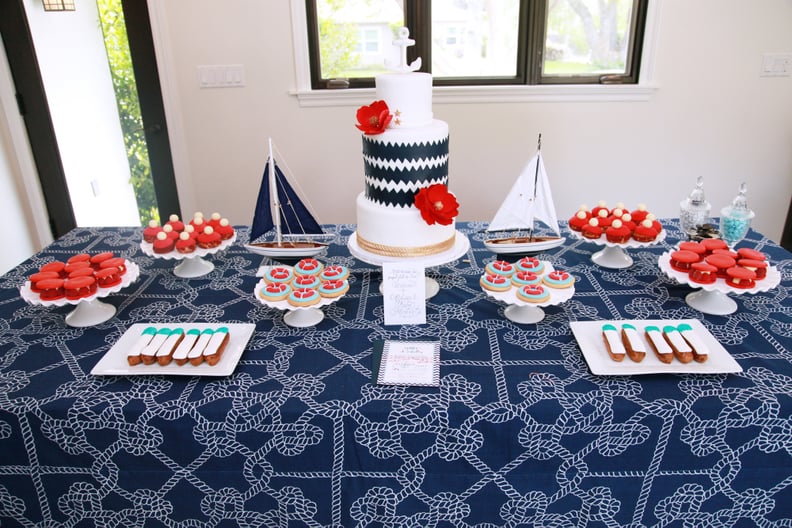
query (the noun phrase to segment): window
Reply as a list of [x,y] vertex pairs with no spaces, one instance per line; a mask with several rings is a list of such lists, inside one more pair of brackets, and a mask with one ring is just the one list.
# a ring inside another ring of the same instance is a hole
[[409,61],[422,57],[421,71],[432,72],[435,85],[520,85],[637,84],[648,6],[648,0],[305,0],[312,89],[317,90],[339,85],[338,80],[343,79],[342,87],[374,87],[374,76],[384,71],[386,61],[394,59],[395,48],[391,44],[401,26],[407,26],[416,44],[408,49]]

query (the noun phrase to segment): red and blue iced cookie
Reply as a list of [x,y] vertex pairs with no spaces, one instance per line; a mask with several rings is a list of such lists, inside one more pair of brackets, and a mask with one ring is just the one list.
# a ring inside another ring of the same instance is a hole
[[350,273],[348,268],[344,266],[340,265],[326,265],[323,269],[320,275],[320,280],[346,280],[349,276]]
[[542,280],[545,285],[552,288],[563,289],[571,287],[575,281],[574,277],[569,273],[563,270],[554,270],[543,276]]
[[530,285],[540,284],[542,280],[541,276],[531,271],[517,271],[511,278],[511,282],[514,286],[519,287]]
[[527,285],[529,286],[524,286],[516,290],[516,294],[517,298],[523,301],[531,303],[541,303],[547,301],[550,297],[549,292],[541,285]]
[[329,279],[324,281],[323,281],[319,287],[318,291],[321,297],[330,298],[334,298],[339,297],[348,291],[349,287],[347,280],[333,279]]
[[259,291],[259,295],[266,301],[275,302],[284,300],[292,292],[292,288],[289,284],[281,282],[280,283],[272,282],[264,285]]
[[295,289],[302,288],[308,288],[317,289],[321,282],[317,275],[296,275],[292,281],[292,285]]
[[489,274],[504,275],[502,276],[510,277],[515,271],[515,266],[507,261],[499,260],[495,260],[495,261],[488,263],[485,268],[485,271]]
[[503,275],[487,273],[481,277],[480,282],[481,287],[487,290],[499,292],[511,289],[512,285],[510,277]]
[[311,306],[319,302],[320,296],[316,289],[308,288],[298,288],[300,289],[295,289],[287,296],[287,302],[291,305],[297,307]]
[[544,263],[540,260],[534,257],[524,257],[515,264],[516,271],[527,271],[532,272],[537,274],[541,274],[544,270]]
[[312,258],[308,258],[300,260],[295,266],[294,270],[296,274],[301,275],[319,275],[323,269],[323,265],[317,260]]
[[289,267],[278,266],[269,269],[265,272],[263,277],[266,282],[271,283],[290,283],[294,277],[294,271]]

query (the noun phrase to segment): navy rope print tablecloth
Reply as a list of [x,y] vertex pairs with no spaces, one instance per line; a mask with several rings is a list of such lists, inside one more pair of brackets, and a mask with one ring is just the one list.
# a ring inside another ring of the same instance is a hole
[[[283,323],[283,313],[260,304],[252,295],[262,258],[245,250],[246,227],[230,249],[208,258],[217,267],[205,277],[184,280],[173,275],[174,262],[145,256],[139,249],[140,228],[77,228],[0,278],[0,526],[345,527],[640,527],[790,526],[792,515],[792,255],[752,230],[743,243],[766,253],[782,275],[780,286],[766,293],[735,296],[739,311],[729,316],[704,315],[684,303],[690,287],[677,284],[658,270],[657,258],[682,235],[674,222],[667,222],[668,238],[653,248],[628,250],[635,263],[626,270],[602,269],[590,260],[598,246],[574,239],[541,257],[576,276],[576,294],[564,304],[545,308],[544,321],[518,326],[504,317],[504,307],[483,293],[477,283],[486,263],[496,258],[482,246],[484,223],[460,224],[472,247],[460,260],[426,271],[440,283],[440,293],[428,301],[426,325],[384,326],[380,269],[351,258],[345,245],[354,225],[328,226],[336,241],[320,260],[352,268],[349,294],[323,309],[326,318],[313,328],[292,328]],[[592,375],[571,332],[570,321],[698,318],[744,368],[740,374],[612,377]],[[132,323],[255,323],[256,330],[234,373],[228,377],[92,376],[89,372]],[[71,307],[27,306],[18,293],[26,277],[46,261],[111,250],[140,266],[138,281],[104,300],[118,307],[116,316],[91,328],[71,328],[63,322]],[[372,356],[379,342],[390,339],[441,342],[440,388],[387,387],[371,384]]]

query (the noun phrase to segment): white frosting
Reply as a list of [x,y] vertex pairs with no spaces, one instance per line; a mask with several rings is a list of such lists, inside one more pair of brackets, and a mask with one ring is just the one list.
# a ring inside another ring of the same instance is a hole
[[659,354],[669,354],[673,351],[663,337],[661,332],[658,330],[647,331],[647,333],[654,346]]
[[174,360],[183,360],[187,358],[189,352],[198,339],[199,334],[195,333],[186,333],[184,338],[174,352],[172,356]]
[[675,330],[665,332],[666,337],[669,339],[673,347],[678,351],[683,353],[688,352],[692,352],[692,350],[679,332]]
[[603,334],[609,345],[611,354],[618,355],[623,355],[627,352],[623,344],[620,336],[618,332],[610,329],[605,329],[607,330],[603,330]]
[[227,332],[215,332],[211,339],[209,341],[203,352],[203,356],[208,356],[213,355],[217,353],[222,343],[225,339],[228,334]]
[[695,331],[691,330],[686,330],[681,332],[682,336],[689,342],[698,355],[708,355],[708,348]]
[[365,193],[361,192],[356,199],[357,213],[357,233],[358,237],[372,243],[401,248],[412,248],[430,246],[443,243],[455,236],[455,223],[446,226],[438,224],[430,225],[426,224],[417,208],[413,207],[406,209],[378,205],[366,199]]
[[177,341],[184,336],[184,332],[180,333],[173,333],[167,337],[160,347],[157,351],[157,356],[165,356],[169,355],[175,346]]
[[377,75],[375,81],[377,98],[386,101],[393,118],[388,128],[392,129],[420,127],[429,124],[433,118],[432,105],[432,77],[429,73],[412,72],[408,73],[389,73]]
[[157,352],[160,347],[166,340],[171,334],[157,333],[151,340],[147,346],[141,351],[141,355],[150,356],[155,356]]
[[646,352],[646,348],[643,342],[637,332],[635,328],[624,328],[623,326],[623,331],[626,336],[632,350],[636,352]]
[[188,354],[189,359],[197,358],[202,356],[204,350],[211,339],[214,333],[206,333],[202,332],[195,344]]

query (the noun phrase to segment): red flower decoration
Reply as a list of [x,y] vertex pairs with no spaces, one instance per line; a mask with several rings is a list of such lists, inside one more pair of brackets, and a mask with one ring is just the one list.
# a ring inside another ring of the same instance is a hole
[[441,184],[435,184],[426,188],[422,188],[414,197],[414,204],[419,210],[424,221],[429,225],[438,224],[445,225],[449,225],[458,214],[458,209],[459,205],[454,195],[449,193],[445,185]]
[[358,123],[356,127],[364,133],[373,135],[383,133],[393,117],[385,101],[379,100],[367,106],[363,106],[358,109],[356,115]]

